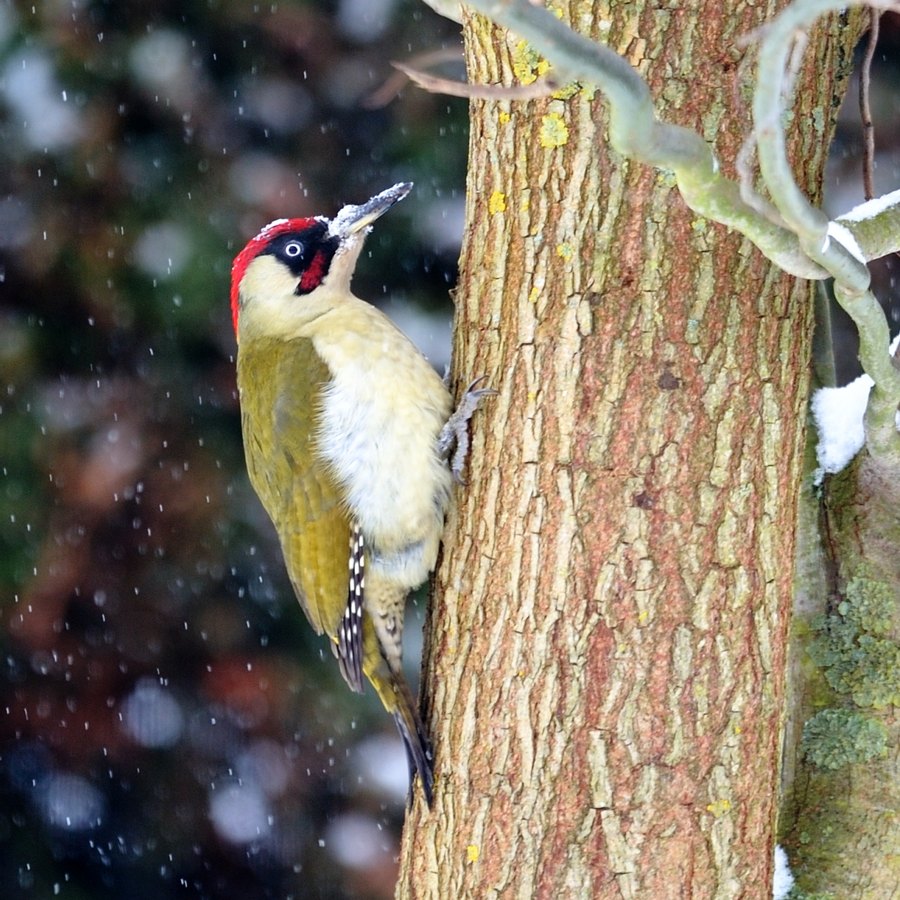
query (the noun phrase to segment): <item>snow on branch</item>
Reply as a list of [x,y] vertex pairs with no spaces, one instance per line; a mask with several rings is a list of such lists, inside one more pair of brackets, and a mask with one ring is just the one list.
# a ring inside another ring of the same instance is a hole
[[[818,436],[816,451],[818,467],[814,474],[813,483],[819,485],[825,475],[838,473],[848,465],[866,443],[865,417],[871,391],[874,383],[870,376],[865,373],[843,387],[823,387],[815,391],[810,405]],[[895,354],[900,344],[899,334],[890,345],[890,355]],[[900,429],[900,412],[895,410],[894,417],[895,428]]]
[[873,260],[900,250],[900,196],[900,189],[880,197],[874,198],[855,207],[847,213],[837,218],[836,222],[852,232],[866,259]]

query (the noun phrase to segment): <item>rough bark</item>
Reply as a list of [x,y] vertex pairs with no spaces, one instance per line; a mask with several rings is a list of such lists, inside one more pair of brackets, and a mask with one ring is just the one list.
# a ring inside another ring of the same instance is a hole
[[[458,297],[456,367],[460,380],[483,373],[498,392],[476,424],[468,482],[448,534],[430,621],[424,689],[437,753],[434,809],[416,804],[407,821],[398,896],[404,897],[763,897],[770,889],[787,626],[790,606],[796,505],[803,449],[812,309],[810,287],[774,270],[747,242],[689,213],[666,175],[613,158],[603,145],[603,101],[577,90],[571,96],[521,103],[472,101],[467,229]],[[701,130],[728,170],[747,129],[746,82],[735,40],[773,15],[780,4],[704,3],[661,9],[639,1],[606,6],[572,2],[562,12],[582,30],[624,52],[647,78],[666,118]],[[802,75],[793,148],[800,182],[816,193],[830,132],[836,82],[850,51],[833,22],[811,38],[817,75]],[[471,81],[511,83],[531,66],[526,46],[475,17],[464,22]]]

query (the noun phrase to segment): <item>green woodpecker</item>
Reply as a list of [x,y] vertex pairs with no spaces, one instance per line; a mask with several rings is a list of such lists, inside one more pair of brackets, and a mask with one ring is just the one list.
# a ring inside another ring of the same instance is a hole
[[470,390],[454,414],[448,389],[421,353],[379,310],[351,294],[350,281],[370,224],[410,191],[412,185],[402,182],[361,205],[344,207],[333,220],[321,217],[278,220],[265,227],[234,259],[230,300],[238,345],[237,372],[246,460],[250,479],[278,532],[288,572],[300,603],[316,632],[328,634],[344,678],[353,691],[362,692],[364,673],[400,730],[410,762],[411,779],[417,771],[430,805],[433,785],[431,746],[400,665],[406,594],[424,582],[434,567],[454,476],[458,481],[467,446],[467,423],[485,390]]

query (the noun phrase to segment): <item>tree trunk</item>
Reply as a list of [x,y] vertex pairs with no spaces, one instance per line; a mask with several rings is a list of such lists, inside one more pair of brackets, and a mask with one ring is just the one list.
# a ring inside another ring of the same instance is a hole
[[[665,174],[622,161],[604,147],[604,103],[576,86],[543,101],[472,101],[467,224],[458,296],[456,371],[459,382],[484,373],[498,393],[476,419],[469,477],[447,536],[430,623],[424,688],[436,751],[435,808],[416,805],[407,821],[398,896],[419,898],[482,897],[700,898],[770,896],[787,627],[791,597],[795,517],[805,429],[812,308],[811,287],[774,269],[746,241],[691,214]],[[701,130],[729,171],[748,127],[748,94],[736,40],[769,18],[780,6],[708,2],[660,10],[645,2],[562,4],[568,21],[626,55],[648,80],[663,118]],[[791,134],[799,181],[816,195],[851,40],[835,20],[813,34]],[[490,84],[531,80],[543,68],[526,45],[478,17],[464,22],[470,80]]]
[[795,741],[786,743],[796,773],[788,780],[784,839],[799,887],[809,893],[825,893],[848,900],[895,896],[899,885],[900,833],[897,820],[900,803],[900,615],[896,600],[900,586],[900,481],[864,451],[847,469],[827,481],[822,504],[808,492],[803,536],[814,534],[812,518],[817,514],[823,540],[821,545],[805,537],[809,552],[821,561],[800,572],[795,630],[803,649],[794,654],[797,689]]

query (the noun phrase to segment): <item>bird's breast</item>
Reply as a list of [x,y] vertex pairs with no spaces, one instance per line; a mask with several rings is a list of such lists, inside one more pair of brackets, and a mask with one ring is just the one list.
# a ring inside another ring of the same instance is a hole
[[449,412],[449,395],[440,379],[426,362],[405,361],[410,371],[398,370],[398,361],[369,357],[353,362],[344,361],[322,393],[317,438],[318,453],[341,484],[348,508],[361,527],[372,552],[372,565],[391,571],[393,580],[412,588],[425,580],[435,561],[451,487],[451,474],[437,447],[437,439]]

